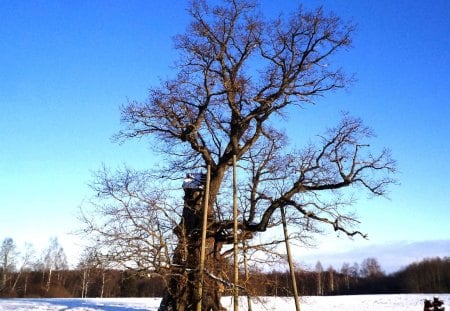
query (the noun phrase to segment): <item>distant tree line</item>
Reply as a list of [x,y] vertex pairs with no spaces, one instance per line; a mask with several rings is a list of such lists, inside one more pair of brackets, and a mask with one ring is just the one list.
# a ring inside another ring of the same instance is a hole
[[[23,254],[18,251],[13,239],[7,238],[2,241],[0,252],[0,297],[161,297],[164,290],[163,278],[158,275],[134,270],[121,270],[103,266],[101,262],[96,262],[93,257],[85,254],[76,268],[69,269],[64,251],[56,238],[51,239],[48,247],[38,257],[29,244]],[[359,263],[350,264],[344,263],[339,271],[331,266],[325,269],[318,261],[313,271],[298,268],[296,273],[297,287],[303,296],[317,295],[373,294],[384,293],[439,293],[450,292],[450,257],[436,257],[414,263],[399,271],[388,275],[384,273],[376,258],[368,258]],[[254,270],[248,275],[242,274],[239,279],[252,292],[246,293],[242,292],[241,295],[262,296],[292,296],[289,271],[264,271]],[[233,294],[225,291],[225,295]],[[231,263],[229,267],[231,273]]]
[[67,258],[63,248],[59,243],[57,238],[51,238],[47,247],[38,256],[31,245],[27,245],[24,252],[19,252],[13,238],[5,238],[0,247],[0,297],[60,297],[64,298],[79,297],[152,297],[161,296],[163,288],[162,279],[157,276],[144,276],[133,271],[112,269],[104,267],[87,255],[83,256],[76,268],[70,269],[67,262]]
[[[445,293],[450,291],[450,257],[436,257],[422,260],[421,262],[411,264],[399,271],[391,274],[385,274],[375,258],[367,258],[360,264],[355,263],[351,265],[344,263],[340,271],[336,271],[332,266],[328,267],[325,271],[319,261],[317,264],[314,271],[298,270],[297,275],[297,287],[303,296],[316,295],[341,295],[366,294],[423,293]],[[268,281],[265,282],[265,295],[291,296],[291,288],[289,272],[272,271],[264,276]]]

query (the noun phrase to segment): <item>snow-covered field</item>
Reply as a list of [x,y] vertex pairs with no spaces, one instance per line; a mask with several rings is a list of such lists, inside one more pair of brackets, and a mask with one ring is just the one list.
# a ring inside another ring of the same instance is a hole
[[[313,297],[303,297],[301,300],[301,311],[317,311],[319,310],[330,311],[406,311],[423,310],[423,302],[424,298],[433,299],[433,294],[401,294],[397,295],[369,295],[347,296]],[[142,311],[146,310],[157,311],[159,304],[160,298],[119,298],[103,299],[98,298],[94,299],[0,299],[0,310],[16,310],[14,311],[36,310],[57,311],[55,310],[86,311],[98,310],[117,311]],[[252,306],[254,311],[277,310],[289,311],[296,310],[292,298],[284,298],[262,297],[257,301],[255,300]],[[447,311],[450,305],[450,294],[442,294],[438,296],[444,301]],[[232,310],[232,299],[229,297],[224,297],[222,303],[228,310]],[[240,306],[240,310],[247,310],[246,298],[241,297]]]

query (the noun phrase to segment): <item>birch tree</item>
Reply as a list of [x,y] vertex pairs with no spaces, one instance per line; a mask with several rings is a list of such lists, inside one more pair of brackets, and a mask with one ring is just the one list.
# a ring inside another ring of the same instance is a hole
[[10,278],[11,273],[15,270],[15,266],[18,254],[17,248],[15,243],[12,238],[5,238],[2,243],[0,250],[1,277],[1,281],[0,292],[7,290],[8,286],[8,282]]
[[[49,242],[49,246],[43,251],[43,257],[42,261],[44,270],[43,271],[47,273],[47,279],[45,283],[45,291],[49,292],[51,287],[52,281],[53,275],[54,277],[54,272],[59,272],[68,268],[67,258],[63,248],[56,237],[52,237]],[[58,273],[58,281],[60,275]]]

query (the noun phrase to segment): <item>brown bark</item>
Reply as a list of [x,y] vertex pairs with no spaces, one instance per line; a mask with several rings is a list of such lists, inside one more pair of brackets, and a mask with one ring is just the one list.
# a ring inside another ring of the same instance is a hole
[[[204,190],[200,188],[185,188],[184,206],[182,220],[175,230],[179,240],[175,250],[170,270],[170,275],[167,281],[166,290],[159,308],[160,311],[184,311],[195,310],[197,303],[201,297],[198,297],[198,288],[201,238],[202,214],[203,208]],[[208,234],[206,242],[205,265],[203,288],[202,310],[209,310],[216,311],[225,310],[221,305],[220,301],[223,289],[222,277],[222,265],[224,262],[223,257],[220,252],[222,246],[220,242],[216,242],[212,234]],[[208,223],[213,222],[214,211],[209,207]],[[217,193],[216,189],[213,194]]]

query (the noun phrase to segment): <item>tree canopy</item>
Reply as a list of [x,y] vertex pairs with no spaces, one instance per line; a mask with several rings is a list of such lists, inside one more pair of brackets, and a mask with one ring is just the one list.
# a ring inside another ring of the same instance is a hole
[[[204,302],[204,309],[220,310],[219,283],[224,283],[224,274],[217,262],[223,261],[222,245],[232,241],[232,220],[227,178],[235,156],[242,174],[240,203],[239,234],[240,240],[251,240],[256,232],[266,231],[268,227],[279,224],[276,211],[287,208],[290,224],[296,231],[312,231],[324,224],[349,236],[366,235],[353,227],[358,221],[345,207],[354,202],[353,198],[345,195],[343,190],[356,186],[376,196],[385,194],[388,186],[394,182],[395,163],[387,149],[376,152],[370,151],[369,141],[373,136],[372,131],[358,118],[345,114],[340,122],[320,135],[318,141],[296,150],[287,144],[288,138],[278,125],[279,118],[291,109],[299,109],[334,90],[345,87],[350,79],[333,61],[333,55],[350,46],[354,26],[321,9],[307,11],[300,7],[289,15],[271,20],[264,18],[255,2],[244,0],[226,0],[212,7],[205,0],[191,2],[188,12],[192,21],[185,33],[175,37],[175,47],[181,55],[174,67],[174,76],[150,88],[148,99],[143,102],[131,101],[122,107],[123,130],[115,137],[120,140],[149,137],[155,150],[162,153],[166,162],[158,174],[177,179],[187,173],[210,167],[211,173],[209,197],[208,234],[210,252],[209,271],[215,302]],[[182,289],[183,284],[191,282],[194,288],[198,264],[198,231],[202,212],[199,208],[204,192],[189,198],[193,193],[186,193],[183,208],[167,203],[167,197],[154,190],[143,179],[127,170],[115,177],[102,173],[94,187],[101,198],[109,200],[99,210],[108,221],[99,226],[85,218],[88,232],[97,232],[106,252],[112,251],[118,259],[123,254],[148,252],[153,260],[163,260],[165,264],[149,262],[160,273],[162,268],[173,267],[178,275],[169,288],[161,310],[186,309],[200,299]],[[171,222],[178,245],[174,248],[167,247],[166,239],[171,233],[166,229]],[[140,248],[124,249],[123,240],[131,242]],[[139,215],[149,216],[153,220],[148,227]],[[142,207],[145,213],[135,213]]]

